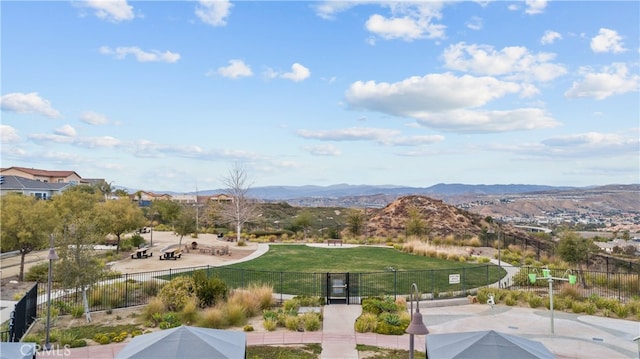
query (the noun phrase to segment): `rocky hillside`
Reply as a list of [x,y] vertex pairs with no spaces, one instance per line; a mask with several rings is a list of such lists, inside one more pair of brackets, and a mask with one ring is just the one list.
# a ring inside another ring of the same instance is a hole
[[399,198],[380,209],[368,209],[368,231],[370,236],[392,236],[405,232],[405,225],[410,216],[410,210],[415,208],[425,222],[431,236],[466,235],[476,235],[482,232],[482,226],[486,228],[487,224],[481,216],[444,203],[442,200],[434,199],[424,196],[407,196]]

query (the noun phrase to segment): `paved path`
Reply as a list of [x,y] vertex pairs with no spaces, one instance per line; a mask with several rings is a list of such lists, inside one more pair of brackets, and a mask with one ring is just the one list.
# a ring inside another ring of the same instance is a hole
[[[491,307],[485,304],[462,304],[465,300],[453,299],[451,300],[425,301],[420,303],[423,319],[431,334],[493,330],[541,342],[560,359],[612,359],[639,358],[638,347],[633,340],[640,332],[640,322],[633,321],[573,314],[561,312],[555,312],[555,334],[550,333],[550,314],[549,310],[502,306]],[[323,330],[318,332],[299,332],[287,331],[247,333],[247,345],[280,345],[310,343],[322,343],[321,359],[358,359],[358,353],[355,349],[356,344],[368,345],[386,348],[409,350],[409,335],[395,336],[380,335],[371,333],[356,333],[353,328],[355,320],[362,310],[360,305],[328,305],[323,308],[324,312]],[[64,358],[70,359],[111,359],[127,344],[117,344],[71,349]],[[415,336],[415,350],[425,352],[425,336]]]

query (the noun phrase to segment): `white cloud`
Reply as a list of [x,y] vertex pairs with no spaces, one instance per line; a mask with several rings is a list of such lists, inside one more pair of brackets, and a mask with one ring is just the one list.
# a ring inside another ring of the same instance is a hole
[[14,128],[8,125],[0,125],[0,143],[5,144],[15,143],[19,143],[20,141],[20,136],[18,135],[18,131]]
[[307,139],[313,139],[325,141],[363,141],[370,140],[379,141],[391,136],[397,136],[400,132],[396,130],[373,128],[354,127],[350,128],[333,130],[299,130],[295,132],[300,136]]
[[223,67],[218,68],[217,73],[224,77],[231,78],[248,77],[253,75],[252,69],[241,60],[235,59],[231,59],[233,60],[229,60],[229,66]]
[[28,136],[29,140],[40,144],[57,143],[69,144],[73,146],[92,149],[97,148],[111,148],[120,147],[125,145],[122,141],[110,136],[94,137],[80,137],[71,134],[76,132],[73,128],[64,128],[57,129],[54,134],[32,134]]
[[52,107],[49,101],[40,97],[38,93],[34,92],[30,93],[12,93],[4,95],[0,98],[0,107],[5,111],[10,111],[23,114],[30,113],[38,113],[50,118],[60,118],[61,116],[59,112]]
[[565,96],[571,98],[593,98],[601,100],[614,95],[639,91],[640,76],[630,74],[625,64],[619,63],[615,63],[610,66],[604,67],[602,72],[593,72],[593,70],[585,67],[580,70],[583,77],[582,80],[574,82],[571,89],[565,92]]
[[294,63],[291,67],[292,72],[285,73],[281,75],[282,78],[289,79],[296,82],[302,81],[308,78],[311,74],[309,69],[302,65],[298,63]]
[[549,62],[555,58],[555,54],[549,53],[532,53],[525,47],[518,46],[506,47],[498,51],[489,45],[470,45],[463,42],[448,46],[442,54],[447,68],[459,71],[470,72],[483,75],[510,76],[515,79],[522,79],[546,82],[565,74],[566,70],[563,66]]
[[464,133],[488,133],[503,132],[535,130],[536,129],[557,127],[560,124],[553,118],[540,109],[536,108],[522,108],[520,109],[497,111],[499,110],[488,111],[456,110],[438,113],[425,113],[416,115],[415,117],[418,123],[429,128],[436,128],[446,131]]
[[365,25],[369,31],[385,39],[401,39],[407,41],[425,38],[434,39],[441,39],[445,37],[445,25],[434,23],[434,20],[442,19],[441,9],[443,4],[439,2],[399,2],[389,4],[385,3],[381,4],[389,7],[391,11],[391,16],[387,17],[377,14],[370,16]]
[[335,14],[341,12],[345,11],[359,4],[357,1],[325,1],[323,2],[315,3],[311,5],[314,9],[317,16],[327,20],[331,20],[335,18]]
[[478,31],[479,29],[480,31],[483,27],[483,22],[482,18],[475,16],[473,16],[470,21],[469,20],[466,24],[467,28]]
[[539,14],[543,12],[547,5],[547,0],[526,0],[525,2],[527,9],[526,7],[525,13],[532,15]]
[[415,146],[428,145],[443,141],[444,137],[439,135],[427,136],[400,136],[400,131],[389,129],[358,127],[347,128],[334,130],[298,130],[296,134],[304,138],[325,141],[372,141],[382,145],[395,146]]
[[544,45],[551,44],[552,44],[557,40],[561,40],[563,36],[559,33],[554,31],[548,30],[544,32],[544,34],[540,40],[540,43]]
[[291,67],[291,71],[284,73],[280,73],[272,69],[268,69],[264,72],[264,76],[268,78],[279,78],[288,79],[297,82],[303,81],[309,77],[311,73],[309,69],[302,65],[298,63],[294,63]]
[[233,6],[229,1],[223,0],[200,0],[199,4],[196,8],[195,13],[198,18],[203,22],[209,25],[214,26],[226,26],[226,18],[229,16],[231,7]]
[[63,126],[54,130],[54,133],[61,136],[71,137],[75,137],[77,134],[76,130],[75,130],[71,125],[67,124]]
[[516,83],[500,81],[492,77],[475,77],[468,75],[459,77],[449,73],[442,74],[430,74],[423,77],[412,77],[396,83],[377,83],[373,81],[364,82],[360,81],[353,83],[347,91],[345,100],[353,107],[377,111],[400,117],[406,117],[419,118],[423,113],[440,112],[470,107],[479,107],[508,94],[521,92],[522,87]]
[[317,146],[307,146],[303,147],[303,149],[313,155],[318,156],[337,156],[341,155],[341,151],[339,149],[332,145],[319,145]]
[[126,0],[86,0],[85,6],[95,10],[95,15],[101,19],[113,22],[119,22],[133,19],[134,17],[133,7],[128,4]]
[[640,139],[636,136],[609,133],[589,132],[585,133],[553,137],[540,142],[544,147],[540,153],[557,156],[583,156],[587,155],[592,156],[607,156],[629,154],[636,154],[640,145]]
[[105,125],[109,123],[109,120],[105,115],[90,111],[89,111],[82,113],[80,116],[80,120],[85,123],[92,125]]
[[621,36],[614,30],[603,28],[601,28],[598,35],[592,38],[590,46],[593,51],[597,53],[607,53],[605,52],[619,53],[627,51],[623,44]]
[[409,136],[391,137],[379,140],[381,143],[386,145],[401,146],[414,146],[429,145],[440,142],[444,141],[444,136],[438,135],[432,135],[428,136],[424,135],[422,136]]
[[113,55],[117,59],[123,59],[127,57],[127,55],[133,55],[138,62],[158,62],[175,63],[181,58],[180,54],[168,51],[162,52],[155,50],[145,51],[137,47],[119,47],[112,49],[107,46],[102,46],[99,50],[101,54],[108,55]]

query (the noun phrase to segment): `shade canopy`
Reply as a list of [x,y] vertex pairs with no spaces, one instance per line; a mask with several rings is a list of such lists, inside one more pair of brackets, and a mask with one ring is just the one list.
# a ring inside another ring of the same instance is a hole
[[187,326],[183,326],[142,335],[134,337],[114,358],[119,359],[145,359],[149,358],[160,359],[188,359],[215,358],[244,359],[246,348],[246,336],[245,332],[222,330]]
[[32,359],[36,358],[36,343],[20,342],[0,342],[0,359]]
[[522,359],[547,359],[551,359],[555,358],[554,354],[547,349],[541,342],[535,341],[512,335],[489,330],[490,331],[483,331],[456,333],[436,334],[426,335],[426,345],[428,358],[446,359],[475,359],[479,358],[506,359],[511,359],[515,358]]

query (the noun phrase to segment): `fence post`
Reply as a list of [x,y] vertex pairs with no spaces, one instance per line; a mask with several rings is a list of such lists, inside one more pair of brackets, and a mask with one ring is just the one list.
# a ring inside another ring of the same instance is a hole
[[435,287],[434,270],[432,269],[430,270],[431,278],[431,294],[432,292],[431,299],[434,300],[435,298]]
[[397,288],[398,288],[397,274],[397,270],[395,270],[394,273],[394,299],[397,299],[398,292]]
[[466,269],[464,266],[462,269],[462,279],[461,277],[462,283],[462,294],[465,295],[466,293],[466,288],[465,284],[466,278]]
[[129,305],[128,301],[129,296],[128,287],[128,274],[125,274],[125,307],[126,309]]
[[281,270],[280,275],[280,288],[279,292],[281,293],[281,302],[283,302],[283,273]]

